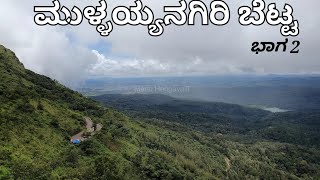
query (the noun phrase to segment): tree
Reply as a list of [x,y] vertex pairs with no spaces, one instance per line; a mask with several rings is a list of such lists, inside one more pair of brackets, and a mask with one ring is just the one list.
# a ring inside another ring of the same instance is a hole
[[10,169],[7,168],[3,166],[0,166],[0,180],[11,179],[13,179],[13,176],[11,174]]
[[41,102],[41,100],[39,100],[37,105],[37,109],[40,110],[44,110],[44,108]]

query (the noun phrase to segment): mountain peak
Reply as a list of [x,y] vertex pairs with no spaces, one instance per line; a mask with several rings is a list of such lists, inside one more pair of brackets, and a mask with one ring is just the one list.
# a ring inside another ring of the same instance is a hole
[[14,69],[20,71],[24,70],[24,66],[19,60],[14,52],[9,49],[8,49],[2,45],[0,45],[0,62],[1,68],[5,68],[7,69],[9,68]]

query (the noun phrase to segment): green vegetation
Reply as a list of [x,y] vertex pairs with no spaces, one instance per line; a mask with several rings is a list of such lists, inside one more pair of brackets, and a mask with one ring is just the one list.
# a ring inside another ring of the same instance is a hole
[[[233,140],[225,136],[204,131],[199,128],[177,121],[170,122],[163,119],[138,118],[138,121],[133,120],[126,115],[111,108],[106,108],[74,91],[68,89],[50,78],[26,70],[10,50],[0,46],[0,179],[160,179],[315,179],[320,177],[319,168],[320,153],[318,149],[297,144],[269,141],[247,143]],[[103,129],[89,140],[84,142],[77,146],[70,144],[69,138],[84,128],[84,119],[88,115],[94,122],[103,124]],[[233,113],[241,120],[246,116],[250,122],[269,113],[252,109],[243,109],[239,111],[239,106],[234,106],[234,110],[225,111],[226,105],[216,107],[221,109],[220,114]],[[172,110],[172,114],[181,111]],[[265,134],[272,135],[272,131]]]
[[[319,160],[320,136],[320,125],[319,120],[320,116],[320,112],[296,112],[272,113],[262,110],[235,105],[231,104],[189,101],[176,99],[163,95],[147,95],[137,94],[131,95],[107,94],[91,98],[101,102],[110,107],[122,110],[126,114],[132,118],[140,122],[142,121],[148,124],[152,124],[163,129],[169,129],[175,132],[184,132],[184,136],[195,133],[203,135],[201,139],[197,136],[190,136],[196,140],[200,141],[205,137],[210,137],[213,144],[218,144],[222,143],[227,152],[232,152],[231,155],[226,155],[226,157],[230,157],[242,150],[242,155],[241,162],[247,162],[239,167],[247,166],[248,163],[243,157],[255,160],[259,159],[259,164],[264,165],[273,162],[276,168],[290,173],[302,178],[312,178],[305,175],[308,174],[315,174],[311,177],[317,177],[320,175],[315,173],[320,167],[316,160]],[[305,162],[313,162],[313,165],[309,164],[306,166]],[[257,171],[256,174],[263,175],[264,173]],[[251,167],[255,172],[257,167]],[[302,170],[301,161],[304,165]],[[236,149],[236,153],[231,151]],[[218,138],[218,142],[214,141]],[[248,154],[252,155],[250,158]]]

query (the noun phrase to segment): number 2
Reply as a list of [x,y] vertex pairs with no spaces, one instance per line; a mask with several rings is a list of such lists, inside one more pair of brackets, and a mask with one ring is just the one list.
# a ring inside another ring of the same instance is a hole
[[[292,42],[293,45],[295,45],[294,49],[291,50],[290,53],[299,53],[299,49],[297,49],[299,46],[300,45],[300,41],[298,41],[296,40]],[[295,44],[296,44],[296,45]],[[297,49],[297,50],[296,49]]]

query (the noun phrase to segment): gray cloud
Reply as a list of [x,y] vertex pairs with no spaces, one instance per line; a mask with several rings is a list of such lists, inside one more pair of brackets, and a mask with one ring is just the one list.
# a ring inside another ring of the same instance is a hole
[[[14,0],[1,3],[0,11],[5,15],[0,16],[0,43],[5,45],[14,50],[28,68],[40,73],[48,75],[67,84],[90,75],[127,76],[136,76],[196,74],[265,73],[320,73],[319,51],[317,49],[320,38],[318,33],[320,13],[318,9],[320,2],[313,0],[306,2],[290,0],[277,2],[278,7],[282,7],[285,2],[292,5],[294,9],[294,17],[299,20],[301,33],[297,38],[290,38],[290,42],[296,39],[301,41],[300,54],[278,53],[263,54],[255,55],[250,51],[252,41],[284,41],[280,33],[280,26],[274,27],[264,25],[257,27],[253,26],[243,27],[238,22],[237,10],[239,6],[251,4],[249,0],[239,2],[231,1],[226,1],[231,9],[231,20],[227,25],[220,27],[212,25],[202,27],[198,18],[195,26],[167,26],[162,36],[156,38],[148,35],[147,27],[139,26],[116,26],[110,37],[104,38],[100,37],[93,27],[88,25],[85,21],[79,27],[37,27],[33,21],[33,5],[49,5],[52,1],[23,1]],[[163,17],[162,10],[164,5],[175,5],[178,1],[150,1],[142,1],[153,9],[156,17]],[[105,53],[87,47],[100,41],[112,44],[111,52]],[[98,3],[95,1],[61,0],[61,3],[69,7],[76,5],[82,7]],[[117,5],[134,5],[134,0],[118,1],[108,1],[109,17],[111,9]],[[123,59],[119,54],[130,55]],[[73,40],[67,35],[72,34]]]

